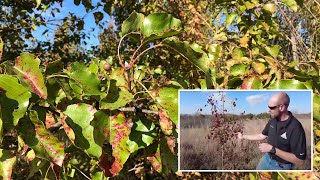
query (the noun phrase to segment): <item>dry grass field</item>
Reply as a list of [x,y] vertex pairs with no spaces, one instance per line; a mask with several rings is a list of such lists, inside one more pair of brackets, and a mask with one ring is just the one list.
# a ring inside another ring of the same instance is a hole
[[[182,115],[180,119],[180,170],[254,170],[263,154],[259,151],[258,146],[261,142],[244,140],[242,141],[235,139],[230,140],[222,146],[215,140],[206,138],[206,137],[210,131],[211,117],[209,116],[186,116]],[[296,167],[296,169],[301,169],[305,170],[311,168],[311,135],[312,131],[311,124],[311,117],[308,115],[298,115],[296,116],[302,124],[306,133],[307,143],[307,159],[302,167]],[[254,134],[261,133],[268,121],[268,119],[255,119],[251,120],[243,120],[244,128],[244,134]],[[240,121],[236,122],[240,124]]]

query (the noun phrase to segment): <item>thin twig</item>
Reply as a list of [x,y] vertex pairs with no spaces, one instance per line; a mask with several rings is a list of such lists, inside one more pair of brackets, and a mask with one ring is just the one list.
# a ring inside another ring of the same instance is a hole
[[73,164],[72,166],[76,169],[86,178],[90,180],[92,179],[88,177],[88,176],[75,166]]
[[[125,107],[117,109],[123,112],[136,112],[136,108],[134,107]],[[158,112],[156,111],[154,111],[146,109],[142,109],[142,112],[146,114],[154,114],[158,115]]]
[[126,34],[123,36],[121,38],[118,45],[117,52],[117,56],[119,60],[119,64],[121,65],[124,70],[126,70],[126,69],[125,65],[124,65],[122,60],[120,56],[120,47],[122,42],[126,36],[133,34],[141,34],[137,32],[132,32],[127,34]]
[[163,46],[166,46],[163,44],[159,44],[152,46],[146,49],[137,56],[133,61],[134,62],[130,62],[130,67],[129,65],[130,69],[140,57],[148,51],[155,48]]
[[142,84],[143,83],[136,79],[132,79],[135,81],[139,83],[146,91],[152,98],[154,101],[155,99],[151,94],[149,90]]
[[48,79],[56,77],[71,78],[69,76],[65,75],[52,75],[45,77]]

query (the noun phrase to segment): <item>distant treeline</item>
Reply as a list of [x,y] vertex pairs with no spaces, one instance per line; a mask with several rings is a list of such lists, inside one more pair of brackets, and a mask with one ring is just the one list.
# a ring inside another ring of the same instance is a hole
[[[180,124],[181,128],[208,128],[212,125],[212,121],[215,117],[215,115],[211,115],[195,114],[191,115],[187,114],[184,114],[180,115]],[[270,118],[270,114],[266,112],[265,113],[255,114],[250,114],[252,113],[247,114],[243,114],[239,115],[235,114],[224,114],[223,116],[223,120],[226,121],[232,121],[245,120],[264,119],[268,119]],[[311,118],[311,114],[309,113],[307,114],[294,114],[295,117],[299,119],[300,118]]]

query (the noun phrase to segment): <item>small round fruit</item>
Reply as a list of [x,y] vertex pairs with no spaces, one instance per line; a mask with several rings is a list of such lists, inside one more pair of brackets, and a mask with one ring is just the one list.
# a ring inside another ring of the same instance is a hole
[[254,71],[258,73],[259,74],[260,74],[264,73],[266,68],[264,64],[262,63],[256,63],[252,65],[254,66],[253,67]]
[[151,91],[150,94],[153,98],[157,97],[158,95],[156,91]]
[[109,63],[105,63],[103,67],[105,71],[107,71],[111,69],[111,65]]

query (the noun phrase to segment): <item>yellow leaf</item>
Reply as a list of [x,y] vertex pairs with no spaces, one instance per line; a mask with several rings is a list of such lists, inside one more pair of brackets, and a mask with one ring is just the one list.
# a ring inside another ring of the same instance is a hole
[[247,47],[249,39],[249,35],[247,34],[241,38],[240,39],[240,46],[243,47]]

